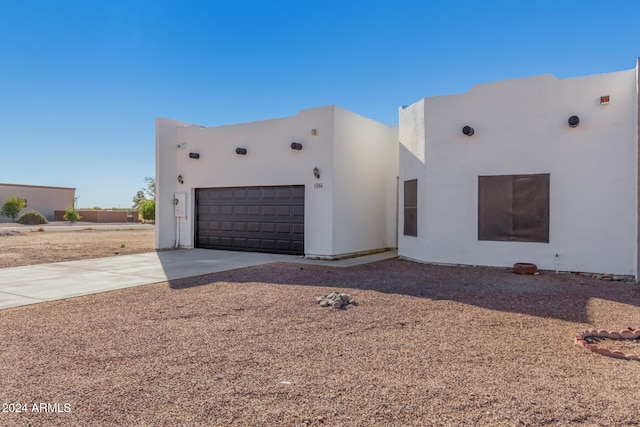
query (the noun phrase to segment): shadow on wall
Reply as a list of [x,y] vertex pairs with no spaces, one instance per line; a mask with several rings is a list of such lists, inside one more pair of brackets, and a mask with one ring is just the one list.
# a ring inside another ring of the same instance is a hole
[[[281,262],[185,279],[171,280],[170,287],[178,290],[220,282],[234,282],[239,284],[253,282],[281,285],[327,287],[327,292],[335,290],[369,290],[389,294],[396,294],[435,300],[449,300],[489,309],[581,323],[591,323],[588,313],[588,302],[594,298],[612,301],[640,307],[640,290],[634,282],[611,282],[575,275],[544,272],[536,276],[516,275],[510,269],[486,267],[463,267],[422,264],[399,259],[393,259],[356,267],[340,268]],[[640,325],[628,325],[635,328]]]

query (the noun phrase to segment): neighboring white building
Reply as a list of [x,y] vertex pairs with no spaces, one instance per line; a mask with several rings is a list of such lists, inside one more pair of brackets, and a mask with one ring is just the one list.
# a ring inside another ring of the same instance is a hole
[[[546,75],[479,85],[466,93],[427,98],[399,110],[399,129],[387,126],[334,106],[304,110],[293,117],[209,128],[163,119],[157,119],[157,247],[206,247],[304,254],[309,257],[331,258],[396,247],[401,257],[421,262],[509,267],[518,262],[536,263],[540,269],[634,275],[637,279],[640,264],[639,203],[639,66],[631,70],[562,80]],[[292,149],[292,142],[301,144],[301,150]],[[235,154],[237,149],[245,149],[247,154]]]
[[560,80],[549,75],[478,85],[467,93],[423,99],[411,106],[400,109],[400,129],[399,256],[424,262],[473,265],[510,266],[517,262],[536,263],[540,269],[634,275],[638,273],[638,67],[627,71]]
[[387,126],[338,107],[330,106],[304,110],[292,117],[208,128],[157,118],[157,174],[156,245],[159,249],[175,247],[196,247],[300,254],[308,257],[329,258],[396,247],[396,192],[398,171],[397,128]]
[[[59,210],[64,210],[74,207],[75,192],[75,188],[40,186],[12,184],[0,184],[0,206],[10,197],[18,197],[27,200],[27,207],[23,210],[36,210],[46,217],[50,221],[55,221],[54,211]],[[0,216],[0,222],[11,222],[12,219]]]

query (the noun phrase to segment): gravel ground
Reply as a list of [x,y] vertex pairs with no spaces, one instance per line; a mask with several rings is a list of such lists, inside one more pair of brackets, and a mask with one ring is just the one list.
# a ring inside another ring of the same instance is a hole
[[[635,283],[606,281],[571,275],[518,276],[505,269],[424,265],[397,259],[346,269],[280,263],[0,311],[0,403],[26,403],[27,413],[0,413],[0,425],[158,426],[167,425],[350,425],[364,426],[449,425],[455,426],[576,425],[627,426],[640,424],[637,402],[640,397],[639,362],[609,358],[580,349],[572,343],[575,332],[588,328],[617,330],[640,327],[640,288]],[[342,311],[318,306],[314,298],[335,290],[350,294],[359,304]],[[43,402],[62,412],[32,412]]]
[[[130,229],[108,230],[92,228],[90,223],[86,228],[72,231],[51,231],[55,229],[67,230],[67,227],[59,226],[54,228],[50,225],[46,226],[48,231],[24,231],[23,227],[13,223],[13,228],[3,223],[0,231],[0,268],[13,267],[47,263],[142,253],[155,251],[155,230],[151,228],[144,228],[134,226]],[[93,224],[94,227],[105,226]]]

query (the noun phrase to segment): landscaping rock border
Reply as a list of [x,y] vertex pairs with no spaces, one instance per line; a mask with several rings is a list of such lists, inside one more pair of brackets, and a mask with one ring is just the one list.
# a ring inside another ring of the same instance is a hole
[[575,339],[575,344],[593,352],[606,356],[629,360],[640,360],[640,356],[636,353],[625,354],[620,351],[612,351],[608,349],[589,342],[588,338],[593,337],[600,337],[614,339],[625,340],[636,339],[640,338],[640,329],[632,330],[628,329],[620,332],[592,329],[594,330],[587,330],[576,334]]

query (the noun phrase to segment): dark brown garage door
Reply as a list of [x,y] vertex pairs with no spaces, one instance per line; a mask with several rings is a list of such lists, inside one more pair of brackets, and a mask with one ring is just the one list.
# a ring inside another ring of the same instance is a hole
[[237,187],[196,189],[196,247],[203,248],[291,254],[304,254],[304,186],[271,186],[267,187]]

